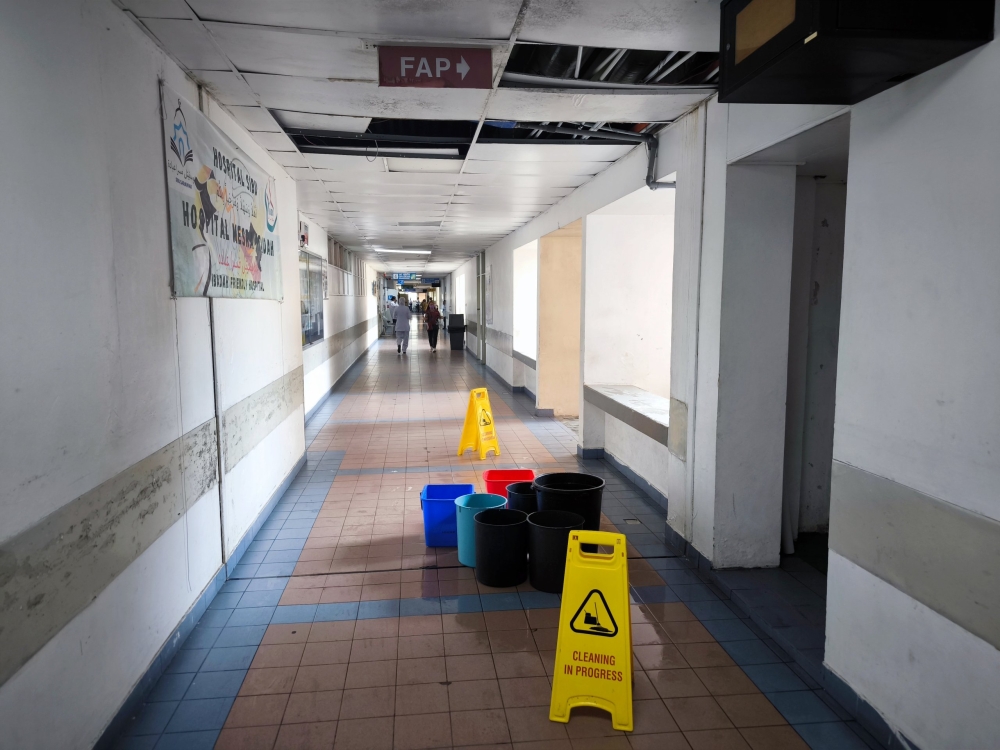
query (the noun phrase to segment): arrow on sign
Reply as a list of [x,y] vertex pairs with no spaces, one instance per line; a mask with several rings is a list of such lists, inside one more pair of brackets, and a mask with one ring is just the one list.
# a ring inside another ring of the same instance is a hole
[[463,55],[458,63],[456,65],[456,70],[461,76],[462,81],[471,68],[465,60]]

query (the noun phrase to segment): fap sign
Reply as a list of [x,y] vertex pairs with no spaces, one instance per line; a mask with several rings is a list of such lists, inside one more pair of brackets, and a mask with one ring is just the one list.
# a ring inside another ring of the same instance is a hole
[[379,46],[379,85],[389,87],[475,88],[492,89],[492,50],[487,48],[419,47]]

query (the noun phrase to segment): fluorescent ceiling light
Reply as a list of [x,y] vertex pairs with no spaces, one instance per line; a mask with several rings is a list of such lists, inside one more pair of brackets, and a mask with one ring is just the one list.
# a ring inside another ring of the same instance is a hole
[[383,253],[404,254],[415,254],[428,255],[432,254],[430,250],[414,250],[392,249],[375,249],[374,251],[379,254]]

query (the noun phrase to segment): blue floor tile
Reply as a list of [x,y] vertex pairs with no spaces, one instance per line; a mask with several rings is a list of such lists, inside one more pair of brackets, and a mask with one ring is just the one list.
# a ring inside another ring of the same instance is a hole
[[316,611],[313,620],[315,622],[344,621],[357,619],[359,606],[357,602],[349,603],[337,603],[321,604],[316,606]]
[[215,643],[222,630],[222,627],[207,627],[199,623],[192,631],[184,643],[184,648],[190,649],[203,648],[211,648]]
[[871,750],[868,746],[843,722],[798,725],[793,727],[805,741],[812,750]]
[[226,625],[230,627],[269,624],[274,613],[275,607],[257,607],[255,608],[245,608],[234,610]]
[[145,735],[132,737],[124,736],[119,739],[113,746],[113,750],[152,750],[161,735]]
[[294,550],[301,551],[304,547],[306,540],[304,539],[281,539],[273,541],[271,548],[272,551],[279,550]]
[[214,671],[245,670],[249,668],[257,649],[255,646],[245,646],[243,647],[213,648],[205,659],[201,671]]
[[147,697],[146,702],[178,701],[182,699],[196,673],[163,674]]
[[246,592],[263,591],[283,591],[286,586],[289,579],[286,577],[276,577],[274,578],[261,578],[250,581]]
[[245,591],[250,582],[247,580],[232,579],[225,582],[221,588],[219,593],[240,593]]
[[739,619],[726,619],[724,620],[710,620],[702,623],[715,639],[721,643],[731,641],[758,640],[756,635]]
[[808,690],[768,693],[767,697],[789,723],[794,725],[811,723],[835,722],[841,720],[814,692]]
[[276,624],[301,623],[308,623],[313,621],[316,613],[317,605],[287,605],[275,607],[270,622]]
[[221,593],[217,594],[209,606],[209,610],[228,609],[234,609],[239,601],[243,594],[239,592],[234,592],[230,593]]
[[435,597],[424,598],[402,599],[399,603],[399,617],[441,614],[441,603],[439,598]]
[[296,529],[283,529],[277,533],[276,538],[279,539],[304,539],[308,537],[311,529]]
[[481,594],[480,598],[483,611],[505,611],[522,609],[521,599],[517,593],[500,593],[496,594]]
[[772,664],[781,663],[782,659],[762,641],[758,639],[746,640],[724,642],[721,644],[737,665],[744,666],[763,664]]
[[240,565],[249,565],[262,563],[268,553],[263,551],[258,551],[252,552],[247,550],[240,559]]
[[169,674],[197,672],[201,666],[210,650],[208,649],[189,649],[185,648],[180,650],[168,666],[165,672]]
[[743,666],[743,670],[761,691],[766,693],[801,690],[807,689],[805,685],[785,664],[759,664]]
[[242,595],[237,608],[258,607],[268,607],[277,606],[284,590],[273,590],[271,591],[248,591]]
[[171,717],[179,704],[178,700],[165,702],[146,703],[142,706],[133,720],[129,722],[124,734],[129,736],[142,735],[154,735],[162,733],[169,722]]
[[738,614],[724,601],[713,600],[709,601],[691,602],[686,603],[688,607],[695,616],[704,623],[710,620],[740,619]]
[[670,603],[680,601],[677,596],[669,586],[644,586],[640,587],[633,587],[640,601],[644,603]]
[[536,609],[559,608],[560,604],[560,595],[536,591],[531,592],[520,592],[519,597],[524,609]]
[[241,564],[234,567],[230,573],[231,577],[240,578],[252,578],[257,572],[259,565],[257,564],[251,564],[245,565]]
[[372,619],[392,617],[398,617],[400,612],[400,605],[399,600],[385,600],[381,601],[367,601],[359,603],[357,619]]
[[687,584],[671,586],[671,588],[677,597],[679,601],[686,602],[705,601],[718,600],[719,596],[706,585],[702,584]]
[[441,596],[442,613],[446,614],[482,612],[482,605],[479,595],[459,595],[455,596]]
[[294,549],[285,549],[283,550],[272,550],[266,553],[260,562],[273,563],[285,563],[289,562],[294,563],[299,561],[300,550]]
[[260,644],[267,629],[267,625],[256,625],[254,626],[247,626],[229,627],[222,629],[220,634],[214,645],[218,647],[255,646]]
[[202,616],[198,623],[198,627],[215,628],[221,628],[226,625],[234,610],[208,610]]
[[660,575],[668,585],[701,584],[702,582],[691,569],[668,570],[659,571]]
[[242,670],[231,670],[233,671],[201,672],[196,675],[183,699],[185,703],[191,700],[215,698],[235,697],[239,691],[246,673]]
[[212,750],[220,734],[220,730],[208,730],[210,731],[175,733],[162,735],[155,746],[155,750]]
[[224,724],[235,699],[231,697],[197,700],[184,700],[179,704],[164,733],[187,732],[210,730],[220,730]]
[[294,570],[296,563],[292,562],[290,563],[263,563],[259,566],[255,575],[262,577],[272,577],[291,576]]

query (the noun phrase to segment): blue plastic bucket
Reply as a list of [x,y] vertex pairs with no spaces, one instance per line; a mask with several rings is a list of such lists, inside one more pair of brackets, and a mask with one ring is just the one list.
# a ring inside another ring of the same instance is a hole
[[442,484],[440,485],[426,485],[421,492],[421,505],[423,514],[425,541],[426,547],[457,547],[456,513],[455,498],[475,492],[475,487],[471,484]]
[[475,567],[476,554],[475,549],[475,526],[474,519],[476,514],[485,509],[506,507],[506,498],[498,495],[481,493],[463,495],[454,500],[456,512],[458,557],[460,564],[470,567]]

